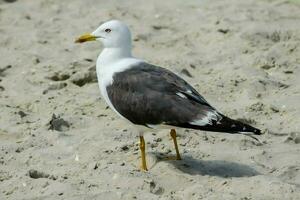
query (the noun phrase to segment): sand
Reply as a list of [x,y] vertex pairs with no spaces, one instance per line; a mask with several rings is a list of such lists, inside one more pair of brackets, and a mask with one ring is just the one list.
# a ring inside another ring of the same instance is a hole
[[[130,1],[120,1],[74,0],[70,1],[46,0],[20,0],[16,1],[0,0],[0,199],[190,199],[256,199],[300,199],[300,24],[300,1],[269,0],[183,1],[158,0],[141,2],[136,0]],[[258,137],[260,143],[246,136],[179,129],[179,145],[183,161],[165,161],[160,158],[176,153],[167,130],[151,131],[145,135],[148,162],[150,170],[146,172],[139,171],[140,152],[138,146],[139,141],[131,126],[110,110],[100,96],[95,73],[95,61],[103,46],[98,43],[75,44],[74,39],[83,33],[90,32],[109,19],[121,19],[129,25],[133,34],[134,55],[143,58],[151,63],[163,66],[181,75],[189,82],[215,107],[228,116],[248,122],[262,129],[265,134]]]

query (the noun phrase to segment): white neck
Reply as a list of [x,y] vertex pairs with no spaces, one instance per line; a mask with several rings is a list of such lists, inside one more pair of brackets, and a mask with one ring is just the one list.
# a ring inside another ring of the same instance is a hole
[[124,48],[104,48],[100,55],[99,54],[98,61],[101,67],[104,67],[119,61],[122,59],[127,58],[132,58],[131,52],[131,48],[126,48],[122,47]]

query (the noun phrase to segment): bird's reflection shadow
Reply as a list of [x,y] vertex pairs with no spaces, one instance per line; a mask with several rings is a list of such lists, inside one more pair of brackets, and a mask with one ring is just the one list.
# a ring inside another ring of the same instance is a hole
[[180,160],[167,160],[162,157],[160,153],[155,153],[156,159],[157,157],[157,162],[167,162],[171,164],[176,168],[181,171],[188,174],[195,175],[203,175],[216,176],[225,178],[236,177],[249,177],[259,175],[261,174],[248,165],[232,162],[221,160],[207,160],[195,159],[190,156],[185,156]]

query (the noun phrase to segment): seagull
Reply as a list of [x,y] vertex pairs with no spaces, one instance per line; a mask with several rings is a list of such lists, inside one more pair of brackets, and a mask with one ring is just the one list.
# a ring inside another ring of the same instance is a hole
[[132,44],[131,33],[127,25],[120,21],[116,20],[112,20],[102,24],[94,32],[80,36],[75,42],[80,43],[91,41],[98,41],[102,42],[104,48],[98,57],[96,67],[97,77],[100,90],[103,98],[112,110],[116,112],[120,117],[125,119],[135,125],[140,140],[141,160],[141,169],[147,171],[144,134],[147,130],[152,129],[170,128],[170,135],[173,140],[177,156],[172,159],[181,160],[176,138],[176,132],[175,128],[183,128],[217,132],[223,132],[233,134],[258,135],[262,134],[260,130],[249,125],[225,116],[212,106],[188,83],[184,79],[167,69],[148,63],[141,59],[136,58],[132,56]]

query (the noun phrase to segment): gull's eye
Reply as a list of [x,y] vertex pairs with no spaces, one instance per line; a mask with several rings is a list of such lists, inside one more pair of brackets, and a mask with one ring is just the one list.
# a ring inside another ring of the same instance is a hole
[[105,29],[106,34],[107,33],[110,33],[111,31],[111,29]]

